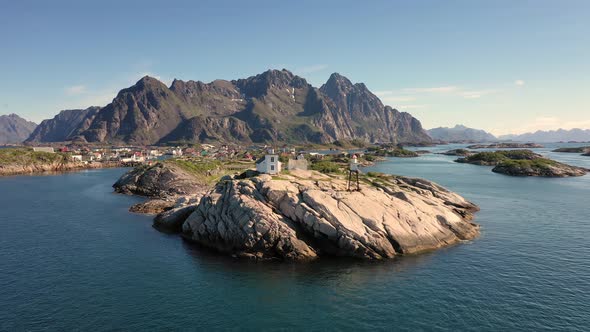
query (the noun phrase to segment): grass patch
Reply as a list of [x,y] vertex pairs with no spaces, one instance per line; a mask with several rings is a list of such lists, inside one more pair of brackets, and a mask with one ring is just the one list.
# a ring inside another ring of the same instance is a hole
[[556,166],[561,164],[553,160],[542,158],[536,158],[538,159],[529,160],[525,159],[517,160],[511,159],[502,161],[497,165],[500,167],[521,168],[542,169],[547,169],[552,166]]
[[192,175],[197,179],[202,182],[209,184],[217,182],[222,177],[226,175],[240,173],[244,172],[246,170],[254,167],[254,162],[230,161],[223,161],[201,158],[174,158],[164,161],[164,163],[168,163],[179,167],[183,170]]
[[542,159],[539,155],[529,150],[510,150],[506,151],[480,152],[470,156],[460,159],[461,162],[472,163],[477,163],[479,162],[489,164],[495,164],[506,161],[511,160],[533,160]]
[[327,174],[332,173],[342,173],[340,164],[337,163],[333,161],[325,160],[320,160],[322,161],[312,162],[312,163],[310,167],[312,170],[319,171],[319,172]]
[[31,148],[5,148],[0,150],[0,165],[34,165],[58,163],[66,163],[70,159],[68,154],[60,153],[38,152],[33,151]]
[[405,149],[402,147],[397,146],[393,146],[383,145],[385,146],[373,147],[369,147],[367,150],[368,153],[367,156],[392,157],[417,157],[420,155],[413,151]]

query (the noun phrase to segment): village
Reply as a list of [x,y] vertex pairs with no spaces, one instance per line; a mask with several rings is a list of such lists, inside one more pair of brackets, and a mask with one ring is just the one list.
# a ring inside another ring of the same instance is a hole
[[65,155],[73,162],[85,164],[114,164],[125,167],[130,167],[144,164],[150,165],[158,161],[173,158],[195,162],[211,160],[223,162],[238,162],[245,163],[252,162],[252,168],[259,172],[273,175],[278,174],[282,171],[314,169],[326,173],[344,171],[349,162],[359,163],[359,165],[370,165],[374,159],[362,149],[350,150],[338,149],[314,150],[285,145],[281,147],[274,147],[266,145],[244,147],[236,145],[222,144],[218,145],[202,144],[169,147],[155,146],[101,146],[71,144],[60,146],[32,146],[34,152],[57,153]]

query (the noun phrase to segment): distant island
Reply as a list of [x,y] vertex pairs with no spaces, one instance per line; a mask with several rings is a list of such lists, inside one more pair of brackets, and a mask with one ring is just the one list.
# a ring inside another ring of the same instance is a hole
[[560,177],[581,176],[585,175],[589,171],[586,169],[561,163],[544,157],[529,150],[503,150],[492,152],[482,152],[466,156],[455,161],[461,163],[466,163],[483,166],[496,166],[491,170],[494,172],[514,176]]
[[471,145],[470,145],[465,148],[470,149],[514,149],[523,148],[527,149],[534,148],[543,148],[543,145],[538,144],[534,143],[522,143],[506,142],[504,143],[479,144]]
[[590,154],[590,146],[582,146],[580,147],[568,147],[560,148],[552,150],[552,152],[567,153],[579,153],[583,156],[589,156]]
[[461,125],[457,125],[451,128],[447,127],[440,127],[427,130],[427,132],[433,139],[452,143],[475,142],[492,142],[498,140],[494,135],[483,130],[469,128],[465,126]]

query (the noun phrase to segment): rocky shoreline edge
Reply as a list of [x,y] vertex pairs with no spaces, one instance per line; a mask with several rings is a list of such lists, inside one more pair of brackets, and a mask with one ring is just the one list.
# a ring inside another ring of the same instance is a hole
[[158,213],[154,219],[154,227],[162,231],[176,233],[186,240],[231,256],[259,260],[308,261],[328,256],[349,257],[372,260],[386,259],[433,250],[476,238],[479,234],[479,225],[472,222],[474,214],[479,208],[462,197],[430,181],[412,178],[372,173],[362,177],[359,190],[349,191],[346,179],[340,175],[328,175],[313,171],[294,171],[274,176],[248,171],[239,175],[225,176],[211,188],[200,185],[187,173],[170,165],[163,165],[153,168],[135,169],[122,176],[114,185],[115,192],[144,195],[154,200],[135,206],[134,211]]
[[120,163],[116,162],[111,163],[101,162],[91,162],[87,163],[75,162],[71,162],[63,163],[59,162],[57,163],[36,164],[24,165],[0,165],[0,176],[30,175],[33,174],[45,174],[78,171],[88,169],[113,168],[124,166]]

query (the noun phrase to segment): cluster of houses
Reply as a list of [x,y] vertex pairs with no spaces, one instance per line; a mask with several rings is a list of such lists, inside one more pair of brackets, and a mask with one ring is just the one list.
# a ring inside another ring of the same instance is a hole
[[[261,173],[272,174],[279,174],[285,166],[287,170],[307,170],[309,166],[309,160],[322,160],[326,154],[318,152],[297,152],[295,148],[286,146],[278,149],[256,146],[252,146],[245,148],[239,146],[223,145],[218,146],[203,144],[199,146],[179,147],[141,147],[123,146],[99,147],[70,145],[58,147],[43,146],[33,147],[34,151],[47,152],[51,153],[58,152],[69,153],[71,160],[82,162],[117,162],[130,165],[145,163],[149,163],[156,159],[172,157],[196,157],[220,160],[231,160],[240,159],[246,161],[255,161],[256,170]],[[325,152],[338,157],[351,157],[348,153],[343,151]],[[281,160],[288,160],[284,167]],[[261,158],[255,159],[263,153]]]
[[93,148],[82,146],[64,146],[56,148],[52,147],[43,146],[41,147],[33,147],[33,151],[52,153],[59,152],[68,153],[72,161],[87,162],[109,162],[132,163],[142,163],[149,160],[155,159],[163,155],[165,153],[158,149],[145,149],[133,147],[121,147],[99,148]]

